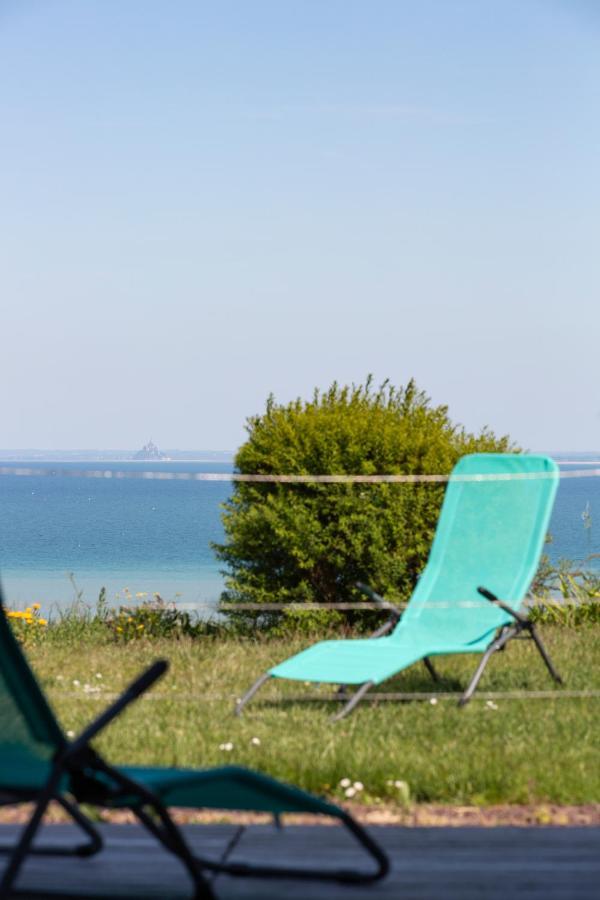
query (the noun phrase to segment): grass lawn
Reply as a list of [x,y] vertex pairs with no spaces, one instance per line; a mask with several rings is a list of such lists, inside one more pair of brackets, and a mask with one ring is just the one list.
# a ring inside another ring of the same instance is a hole
[[[331,725],[327,718],[337,706],[324,702],[293,699],[316,690],[297,683],[274,681],[267,685],[238,720],[232,715],[233,702],[264,669],[312,643],[307,637],[257,641],[223,638],[144,640],[116,643],[51,627],[41,642],[27,652],[66,729],[77,732],[108,703],[108,695],[118,691],[155,657],[166,657],[171,663],[170,671],[145,699],[134,705],[106,731],[97,745],[113,762],[203,767],[233,763],[248,765],[311,790],[343,801],[342,778],[363,783],[353,802],[394,806],[407,802],[406,788],[393,785],[396,780],[407,783],[411,801],[446,804],[600,803],[600,767],[597,760],[600,731],[600,697],[566,699],[556,687],[556,699],[497,699],[494,708],[477,699],[460,711],[454,701],[362,703],[345,721]],[[600,624],[575,628],[547,627],[540,631],[568,690],[600,689]],[[515,642],[491,660],[480,686],[480,691],[552,690],[554,685],[530,642]],[[455,691],[467,683],[479,657],[439,657],[436,664],[445,681],[435,690]],[[416,665],[382,687],[382,691],[432,691],[433,686],[423,666]]]

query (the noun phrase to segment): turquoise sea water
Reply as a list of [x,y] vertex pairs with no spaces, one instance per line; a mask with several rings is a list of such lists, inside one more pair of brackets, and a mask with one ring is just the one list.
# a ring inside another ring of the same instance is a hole
[[[0,570],[8,603],[18,607],[38,600],[46,611],[54,604],[65,605],[74,599],[74,589],[68,576],[71,572],[86,601],[94,603],[102,586],[106,586],[109,599],[119,599],[126,587],[133,593],[157,591],[168,600],[178,595],[179,603],[207,609],[217,601],[224,582],[210,544],[223,539],[219,508],[231,493],[231,483],[162,480],[4,475],[0,477]],[[561,480],[551,526],[553,541],[547,551],[554,560],[563,557],[581,560],[600,551],[600,477]],[[231,472],[231,463],[206,462],[118,463],[101,463],[102,470]],[[37,460],[35,467],[41,469],[98,469],[99,463],[45,463]],[[574,466],[562,466],[566,470],[578,468],[592,457],[581,455]]]
[[[168,600],[180,593],[180,602],[197,605],[215,603],[224,583],[209,543],[223,539],[219,508],[231,492],[230,482],[159,481],[134,478],[95,478],[90,477],[0,476],[0,570],[7,600],[13,606],[39,601],[46,610],[49,604],[69,604],[76,594],[69,578],[71,572],[86,601],[95,602],[101,587],[105,586],[110,600],[127,588],[132,592],[158,592]],[[41,469],[101,470],[231,472],[230,463],[106,463],[47,463],[21,464]]]

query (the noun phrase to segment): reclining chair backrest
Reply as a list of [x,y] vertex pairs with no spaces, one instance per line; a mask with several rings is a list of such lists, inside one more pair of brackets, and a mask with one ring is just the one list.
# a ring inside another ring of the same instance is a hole
[[[65,738],[57,721],[24,656],[7,620],[0,590],[0,782],[4,783],[4,769],[20,760],[26,765],[28,760],[48,760],[65,745]],[[15,781],[19,780],[15,772]]]
[[449,481],[428,561],[397,630],[403,629],[410,622],[464,642],[475,641],[512,620],[509,615],[485,600],[477,591],[478,586],[483,586],[517,609],[522,605],[538,566],[559,481],[559,471],[555,462],[546,456],[507,454],[474,454],[463,457],[455,467]]

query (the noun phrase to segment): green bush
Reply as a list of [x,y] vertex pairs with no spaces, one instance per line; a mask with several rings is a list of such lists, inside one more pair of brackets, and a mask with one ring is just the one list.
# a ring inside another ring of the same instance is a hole
[[[348,602],[366,598],[355,589],[356,580],[365,581],[392,600],[406,601],[426,560],[444,492],[441,484],[268,484],[236,482],[231,500],[225,505],[223,516],[226,542],[214,547],[219,559],[226,564],[226,589],[221,599],[228,602]],[[509,451],[515,449],[507,437],[498,438],[487,428],[475,435],[452,423],[446,406],[432,406],[428,397],[411,380],[406,387],[395,388],[387,382],[375,390],[369,377],[363,386],[341,387],[335,383],[324,394],[316,390],[312,400],[279,405],[270,396],[264,414],[251,417],[247,424],[248,438],[234,460],[240,473],[277,474],[448,474],[461,455],[477,451]],[[281,618],[265,613],[256,620],[258,625],[273,626]]]

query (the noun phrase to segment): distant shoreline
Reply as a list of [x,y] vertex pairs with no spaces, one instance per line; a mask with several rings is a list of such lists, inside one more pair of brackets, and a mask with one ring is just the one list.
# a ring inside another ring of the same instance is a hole
[[36,451],[9,451],[0,449],[0,462],[15,463],[74,463],[78,462],[93,463],[120,463],[127,462],[138,463],[142,462],[161,463],[215,463],[232,462],[235,456],[235,451],[164,451],[166,458],[133,459],[133,451],[108,451],[104,453],[100,451]]
[[101,458],[46,458],[40,457],[4,458],[0,456],[0,462],[7,463],[29,463],[34,465],[39,464],[39,465],[51,463],[55,464],[88,463],[121,464],[125,463],[138,464],[151,464],[156,465],[161,464],[182,463],[213,463],[218,464],[233,463],[233,455],[230,459],[204,458],[184,458],[150,459]]

